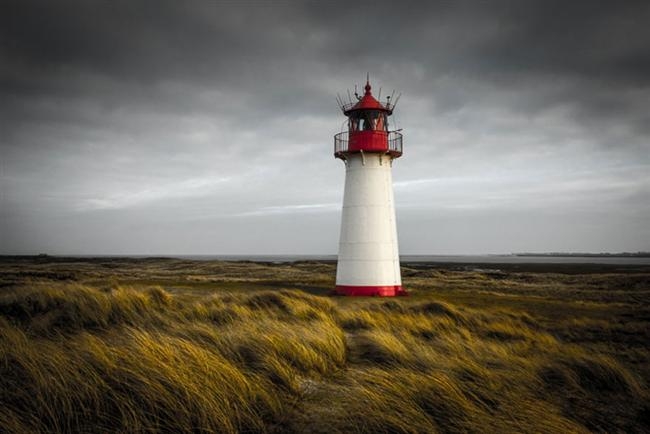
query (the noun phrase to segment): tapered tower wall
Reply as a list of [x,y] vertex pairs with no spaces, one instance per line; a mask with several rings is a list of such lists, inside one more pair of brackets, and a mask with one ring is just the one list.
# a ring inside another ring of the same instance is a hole
[[379,153],[353,153],[346,157],[346,173],[336,283],[338,292],[350,295],[398,295],[402,292],[392,178],[392,159],[390,155]]

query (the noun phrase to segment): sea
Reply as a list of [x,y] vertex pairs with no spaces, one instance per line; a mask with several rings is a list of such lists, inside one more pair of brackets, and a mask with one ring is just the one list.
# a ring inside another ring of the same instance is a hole
[[[531,255],[402,255],[399,260],[404,263],[460,263],[483,264],[601,264],[624,265],[650,265],[650,257],[620,256],[580,256],[574,255],[566,256],[544,255],[537,256]],[[163,255],[183,259],[204,260],[248,261],[261,262],[271,262],[275,263],[301,261],[336,261],[337,255]]]

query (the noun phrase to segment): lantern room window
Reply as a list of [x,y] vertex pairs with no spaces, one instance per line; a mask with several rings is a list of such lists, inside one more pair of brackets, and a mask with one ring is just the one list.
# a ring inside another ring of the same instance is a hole
[[387,131],[388,125],[386,113],[378,110],[364,110],[351,114],[349,120],[349,129],[351,132],[358,131]]

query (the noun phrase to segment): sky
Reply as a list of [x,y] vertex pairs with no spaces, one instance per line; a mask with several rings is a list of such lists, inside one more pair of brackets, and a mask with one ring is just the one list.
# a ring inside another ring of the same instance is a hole
[[439,2],[87,1],[3,1],[0,5],[0,254],[177,254],[336,254],[344,183],[344,164],[333,157],[333,135],[343,129],[345,118],[336,104],[336,95],[363,85],[368,72],[374,92],[402,92],[391,125],[404,134],[404,155],[392,166],[401,254],[474,254],[524,252],[593,252],[650,251],[650,2],[580,1]]

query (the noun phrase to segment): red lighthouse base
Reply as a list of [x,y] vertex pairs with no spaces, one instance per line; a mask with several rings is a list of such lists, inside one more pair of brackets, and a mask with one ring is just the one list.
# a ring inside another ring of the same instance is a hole
[[336,288],[336,293],[340,295],[351,296],[379,296],[383,297],[402,296],[408,295],[408,293],[403,289],[401,285],[387,286],[359,286],[337,285]]

